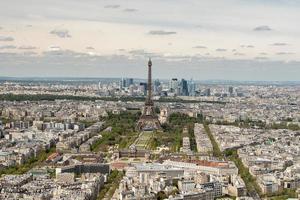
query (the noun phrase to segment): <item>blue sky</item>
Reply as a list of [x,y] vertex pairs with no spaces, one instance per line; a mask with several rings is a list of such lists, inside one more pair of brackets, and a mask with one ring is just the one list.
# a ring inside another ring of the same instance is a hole
[[14,0],[6,1],[2,0],[0,10],[0,66],[1,76],[75,76],[98,77],[144,77],[146,73],[146,65],[148,57],[152,57],[155,77],[160,78],[191,78],[203,80],[211,79],[244,80],[300,80],[300,28],[299,24],[300,16],[300,2],[295,0],[213,0],[209,1],[201,0],[130,0],[126,1],[116,0],[50,0],[26,0],[22,1]]

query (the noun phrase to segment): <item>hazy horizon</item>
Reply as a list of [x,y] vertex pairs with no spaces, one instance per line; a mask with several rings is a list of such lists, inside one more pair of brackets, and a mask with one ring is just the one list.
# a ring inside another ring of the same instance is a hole
[[[90,81],[95,82],[103,80],[121,80],[122,78],[126,79],[127,78],[133,78],[135,82],[142,81],[146,82],[147,80],[146,78],[140,77],[87,77],[65,76],[47,77],[35,76],[37,77],[24,76],[20,77],[14,76],[16,77],[6,76],[0,76],[0,81],[34,81],[51,81],[49,82],[56,81],[61,81],[65,82],[72,81],[76,82],[77,81]],[[279,81],[275,80],[271,81],[253,80],[237,80],[215,79],[190,79],[182,77],[172,77],[170,78],[154,78],[154,80],[158,80],[163,82],[167,82],[171,80],[171,78],[178,78],[178,80],[184,79],[189,81],[192,80],[197,83],[214,84],[225,84],[223,85],[230,84],[276,84],[283,85],[287,84],[288,85],[293,84],[291,85],[296,85],[300,84],[300,81],[295,80],[285,81]]]

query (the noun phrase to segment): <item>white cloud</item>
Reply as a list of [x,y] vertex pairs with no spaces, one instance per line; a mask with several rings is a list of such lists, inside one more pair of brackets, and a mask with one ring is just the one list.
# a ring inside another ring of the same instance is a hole
[[50,30],[50,34],[56,35],[57,36],[61,38],[70,38],[71,36],[69,33],[69,31],[65,29],[56,29],[51,31]]
[[252,45],[240,45],[241,48],[254,48],[254,46]]
[[277,52],[276,55],[293,55],[295,53],[291,52]]
[[108,8],[114,9],[119,8],[120,8],[120,5],[107,5],[103,7]]
[[29,46],[24,45],[22,46],[21,46],[17,49],[24,50],[32,50],[36,49],[36,47],[28,45]]
[[49,47],[48,50],[49,51],[59,51],[62,49],[58,46],[55,46],[53,45]]
[[4,42],[14,41],[14,38],[9,36],[0,36],[0,41],[6,41]]
[[173,35],[178,33],[174,31],[170,31],[158,30],[151,30],[153,31],[149,31],[148,34],[153,35]]
[[254,28],[253,30],[256,31],[271,31],[272,30],[269,26],[265,25],[261,26],[259,26]]
[[235,52],[234,55],[237,56],[245,56],[245,54],[243,53]]
[[206,46],[198,45],[196,46],[192,47],[194,48],[199,49],[206,49],[207,47]]
[[278,43],[273,43],[272,46],[287,46],[289,44],[285,43],[277,42]]
[[127,8],[123,10],[126,12],[137,12],[139,10],[137,9],[131,8]]
[[263,56],[258,56],[254,58],[257,60],[268,60],[270,58]]
[[217,48],[216,51],[219,52],[223,52],[227,51],[227,49],[221,48]]
[[5,46],[0,46],[0,49],[16,49],[17,47],[13,45],[3,45]]

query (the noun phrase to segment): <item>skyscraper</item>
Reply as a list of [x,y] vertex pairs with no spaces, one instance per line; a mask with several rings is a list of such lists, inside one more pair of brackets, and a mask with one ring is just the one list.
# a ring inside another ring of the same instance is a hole
[[142,91],[143,93],[143,95],[146,96],[147,94],[147,83],[141,82],[139,85],[141,93]]
[[172,78],[169,83],[169,88],[170,92],[174,93],[175,92],[176,93],[178,89],[178,79],[176,78]]
[[133,85],[133,78],[129,78],[125,81],[127,81],[127,87],[130,87],[128,86]]
[[211,92],[210,88],[208,88],[204,90],[204,96],[211,96]]
[[123,77],[119,82],[119,89],[122,90],[123,88]]
[[133,85],[133,78],[124,78],[126,79],[122,78],[122,88],[126,88],[130,86],[131,85]]
[[188,84],[188,88],[189,96],[195,96],[196,94],[196,86],[195,82],[191,79]]
[[182,79],[180,83],[180,95],[184,96],[188,96],[189,95],[188,88],[188,82],[184,79]]
[[154,85],[153,90],[155,94],[160,94],[161,92],[161,83],[158,79],[154,81]]
[[233,87],[231,85],[228,90],[231,97],[233,94]]

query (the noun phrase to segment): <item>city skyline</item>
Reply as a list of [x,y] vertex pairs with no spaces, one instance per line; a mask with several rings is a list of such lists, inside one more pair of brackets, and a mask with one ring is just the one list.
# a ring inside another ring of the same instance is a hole
[[65,1],[61,3],[54,1],[38,1],[33,0],[25,2],[6,1],[0,9],[0,64],[1,76],[20,77],[135,77],[139,78],[146,77],[143,67],[146,60],[151,57],[155,64],[152,77],[167,79],[174,77],[199,80],[275,81],[299,81],[300,68],[299,39],[300,28],[295,25],[300,17],[298,10],[300,4],[296,1],[257,1],[229,0],[224,2],[214,1],[208,2],[191,0],[187,2],[175,1],[153,1],[149,2],[132,0],[125,3],[119,0],[82,2],[76,1]]

